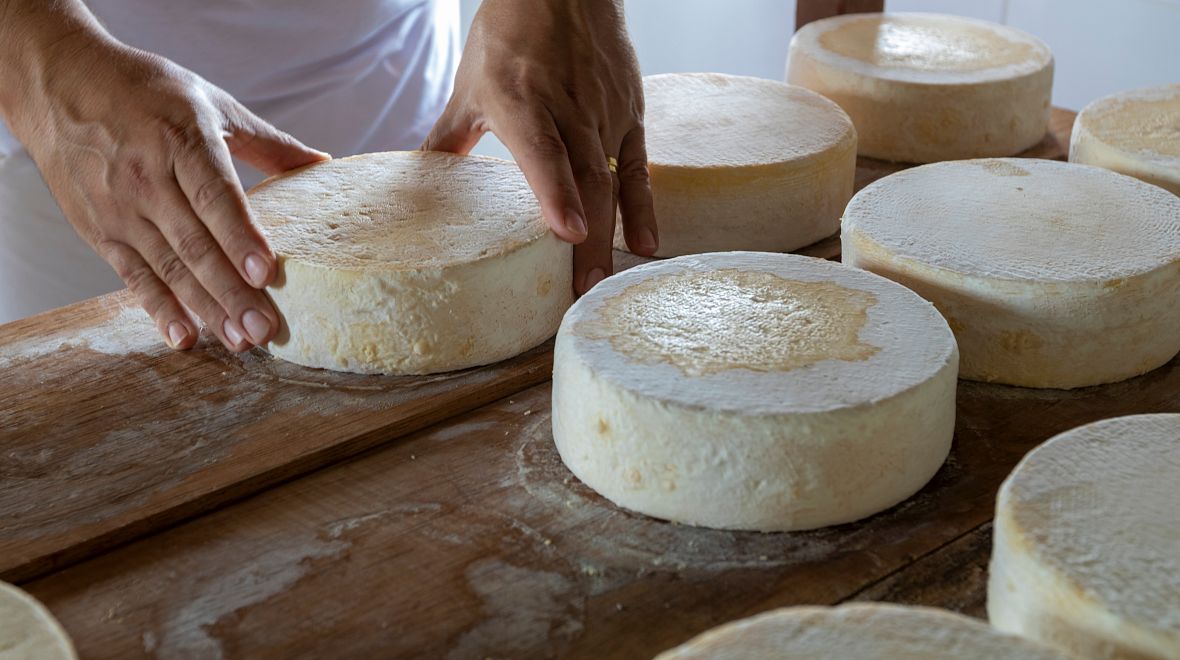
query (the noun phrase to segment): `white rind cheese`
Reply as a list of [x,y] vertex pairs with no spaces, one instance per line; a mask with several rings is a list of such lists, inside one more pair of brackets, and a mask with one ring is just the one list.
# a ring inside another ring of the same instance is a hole
[[956,16],[915,13],[887,13],[883,14],[851,14],[814,21],[800,29],[791,40],[787,65],[787,82],[814,90],[841,105],[856,126],[860,155],[892,161],[923,163],[955,159],[1014,155],[1040,143],[1048,128],[1054,59],[1045,43],[1028,34],[1000,24]]
[[[660,238],[657,256],[663,257],[715,251],[741,250],[794,251],[838,232],[840,213],[854,192],[856,133],[846,114],[834,103],[808,90],[765,79],[716,74],[665,74],[645,77],[645,129],[651,181]],[[616,247],[626,249],[621,230],[616,233]]]
[[27,593],[7,583],[0,582],[0,660],[75,660],[77,656],[69,637],[57,621],[44,606]]
[[1107,419],[1059,434],[1027,455],[1002,485],[997,502],[987,604],[989,619],[997,628],[1053,644],[1084,658],[1180,658],[1180,414],[1152,414]]
[[809,660],[824,658],[844,660],[992,660],[1004,658],[1027,660],[1067,660],[1067,656],[1053,649],[1019,637],[999,632],[979,621],[943,610],[879,603],[865,603],[828,607],[808,606],[784,608],[729,623],[699,635],[682,645],[657,656],[656,660]]
[[818,259],[782,254],[735,252],[682,257],[640,266],[606,279],[569,309],[556,340],[553,385],[553,434],[562,460],[579,479],[620,506],[659,518],[707,527],[769,531],[807,529],[853,521],[890,507],[914,494],[935,474],[949,452],[953,433],[958,355],[952,333],[933,307],[910,291],[875,275]]
[[1142,374],[1167,362],[1180,351],[1180,310],[1175,293],[1180,289],[1180,198],[1136,179],[1093,167],[1036,159],[984,159],[926,165],[893,174],[865,188],[850,202],[841,226],[843,261],[902,283],[935,304],[954,330],[962,355],[960,374],[963,378],[1031,387],[1070,388],[1113,382]]
[[522,353],[551,337],[572,300],[572,249],[548,231],[531,190],[516,165],[497,159],[426,152],[388,152],[327,161],[264,182],[250,192],[251,207],[280,261],[280,276],[268,290],[285,323],[268,348],[274,356],[306,366],[363,373],[422,374],[461,369],[499,361]]
[[1073,126],[1069,161],[1102,167],[1135,177],[1180,195],[1180,83],[1114,94],[1093,102],[1080,112]]

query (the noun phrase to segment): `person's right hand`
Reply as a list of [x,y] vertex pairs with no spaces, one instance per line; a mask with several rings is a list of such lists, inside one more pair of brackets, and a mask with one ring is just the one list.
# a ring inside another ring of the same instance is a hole
[[121,44],[106,36],[82,32],[54,41],[37,59],[37,71],[25,72],[26,89],[17,108],[9,108],[9,127],[25,145],[69,221],[77,231],[118,273],[154,320],[165,341],[175,349],[190,348],[197,342],[199,327],[189,312],[196,313],[228,348],[237,352],[269,340],[279,328],[279,316],[262,290],[276,275],[276,259],[254,222],[231,160],[231,153],[270,175],[328,158],[261,120],[223,91],[168,60]]

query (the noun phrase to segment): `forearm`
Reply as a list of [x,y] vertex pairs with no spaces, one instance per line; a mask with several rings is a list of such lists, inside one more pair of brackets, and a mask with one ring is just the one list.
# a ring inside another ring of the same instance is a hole
[[0,114],[11,123],[30,103],[54,64],[51,57],[68,57],[79,50],[73,42],[93,42],[97,40],[113,40],[81,0],[0,0]]

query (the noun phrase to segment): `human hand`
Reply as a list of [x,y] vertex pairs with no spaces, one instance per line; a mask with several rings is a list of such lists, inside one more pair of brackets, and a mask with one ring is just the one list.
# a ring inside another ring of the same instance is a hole
[[104,34],[81,30],[53,40],[22,72],[23,93],[19,102],[8,101],[3,108],[14,133],[26,147],[65,214],[80,236],[111,264],[153,319],[168,345],[182,350],[195,345],[199,327],[190,312],[197,314],[228,348],[237,352],[269,340],[279,327],[278,314],[262,290],[276,276],[276,259],[254,222],[231,160],[231,153],[270,175],[327,158],[259,119],[226,93],[166,59],[125,46]]
[[[467,153],[489,129],[509,148],[536,195],[547,223],[558,237],[574,244],[574,288],[581,294],[612,272],[612,248],[616,211],[620,209],[627,246],[636,254],[653,255],[658,243],[643,130],[643,91],[637,61],[625,28],[620,0],[484,0],[475,18],[458,70],[455,90],[443,114],[423,144],[424,149]],[[612,173],[611,159],[617,159],[617,172]]]

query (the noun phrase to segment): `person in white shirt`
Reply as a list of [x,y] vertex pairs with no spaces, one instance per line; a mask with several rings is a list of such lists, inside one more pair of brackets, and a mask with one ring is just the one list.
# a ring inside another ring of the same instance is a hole
[[[262,290],[276,275],[275,257],[252,221],[244,190],[266,176],[337,155],[416,147],[466,153],[487,130],[496,133],[517,159],[556,235],[576,245],[574,284],[583,293],[612,271],[611,250],[617,208],[629,248],[642,256],[654,253],[658,241],[644,148],[642,88],[636,59],[625,29],[621,0],[482,0],[461,60],[458,56],[458,0],[0,0],[0,323],[129,285],[170,346],[183,350],[197,343],[199,317],[228,348],[239,351],[271,339],[279,318]],[[884,0],[799,0],[797,25],[839,12],[882,10]]]
[[[652,254],[658,245],[643,137],[643,96],[638,67],[624,24],[621,0],[483,0],[457,68],[458,0],[205,0],[194,2],[148,0],[0,0],[0,116],[12,134],[0,131],[0,322],[116,288],[125,281],[172,348],[188,349],[198,341],[198,317],[232,351],[267,342],[278,329],[278,316],[262,290],[276,275],[276,259],[252,220],[242,184],[330,157],[375,150],[418,148],[466,152],[489,130],[513,152],[556,236],[575,244],[575,288],[583,293],[612,271],[611,248],[617,207],[628,244],[638,254]],[[112,267],[119,280],[66,229],[62,214],[85,243]],[[259,171],[235,171],[235,159]]]

